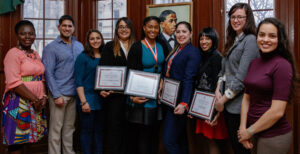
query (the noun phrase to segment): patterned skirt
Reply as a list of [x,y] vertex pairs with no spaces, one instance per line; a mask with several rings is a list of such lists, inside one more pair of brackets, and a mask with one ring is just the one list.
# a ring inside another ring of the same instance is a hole
[[8,92],[4,94],[2,102],[3,106],[1,131],[3,135],[3,144],[8,145],[20,144],[29,143],[34,143],[40,140],[47,132],[47,123],[46,118],[45,109],[39,112],[35,111],[32,105],[27,100],[23,99],[13,92]]

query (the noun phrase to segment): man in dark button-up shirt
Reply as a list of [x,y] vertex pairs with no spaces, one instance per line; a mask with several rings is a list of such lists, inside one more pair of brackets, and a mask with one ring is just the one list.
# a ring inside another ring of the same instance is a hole
[[[74,22],[72,17],[68,15],[65,15],[60,18],[58,28],[60,35],[57,39],[53,41],[44,48],[42,57],[42,61],[46,69],[45,72],[45,76],[46,82],[50,92],[49,102],[50,110],[49,140],[48,144],[49,146],[48,150],[49,154],[57,154],[62,153],[67,154],[74,154],[73,147],[73,133],[75,130],[74,124],[76,115],[75,104],[75,99],[76,91],[74,75],[74,66],[76,58],[83,50],[83,45],[75,39],[72,35],[75,29],[74,26]],[[62,148],[61,147],[61,140],[62,142]],[[61,152],[61,148],[63,151]]]

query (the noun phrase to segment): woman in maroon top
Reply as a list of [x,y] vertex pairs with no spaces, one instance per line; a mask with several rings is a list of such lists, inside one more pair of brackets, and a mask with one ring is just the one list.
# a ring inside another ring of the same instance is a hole
[[[284,25],[275,18],[267,18],[260,23],[258,27],[257,38],[257,44],[260,50],[261,57],[252,61],[249,67],[247,76],[246,76],[244,81],[245,87],[245,92],[242,103],[240,128],[238,132],[239,141],[243,144],[245,148],[252,149],[256,149],[258,154],[274,153],[279,154],[286,154],[289,150],[292,138],[292,132],[291,127],[285,116],[285,110],[288,102],[289,102],[292,91],[295,74],[294,64],[292,55],[290,51],[288,38],[285,31]],[[250,140],[254,136],[254,143]],[[253,148],[254,145],[257,148]]]

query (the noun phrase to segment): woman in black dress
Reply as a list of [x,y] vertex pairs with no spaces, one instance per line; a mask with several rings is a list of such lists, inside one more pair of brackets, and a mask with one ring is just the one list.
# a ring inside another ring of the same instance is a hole
[[[126,98],[128,97],[123,94],[118,93],[114,93],[114,91],[101,91],[100,95],[105,98],[104,108],[105,112],[105,134],[106,138],[104,143],[105,147],[104,151],[110,154],[124,154],[126,148],[125,141],[126,117],[125,119],[126,107]],[[114,36],[114,40],[107,43],[104,48],[101,57],[100,65],[117,66],[127,66],[127,57],[129,50],[131,46],[135,41],[133,25],[129,18],[123,17],[118,20],[116,26]]]

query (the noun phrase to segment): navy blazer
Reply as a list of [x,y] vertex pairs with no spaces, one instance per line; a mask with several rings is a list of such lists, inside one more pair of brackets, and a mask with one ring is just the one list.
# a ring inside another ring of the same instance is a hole
[[[189,43],[177,54],[173,60],[169,73],[170,74],[170,78],[181,81],[181,94],[179,94],[179,101],[182,102],[189,104],[192,96],[193,94],[193,87],[195,76],[197,75],[197,71],[201,61],[201,55],[199,49],[195,47],[190,43]],[[167,58],[167,62],[165,64],[165,73],[167,68],[168,62],[170,58],[174,53],[174,52]]]

